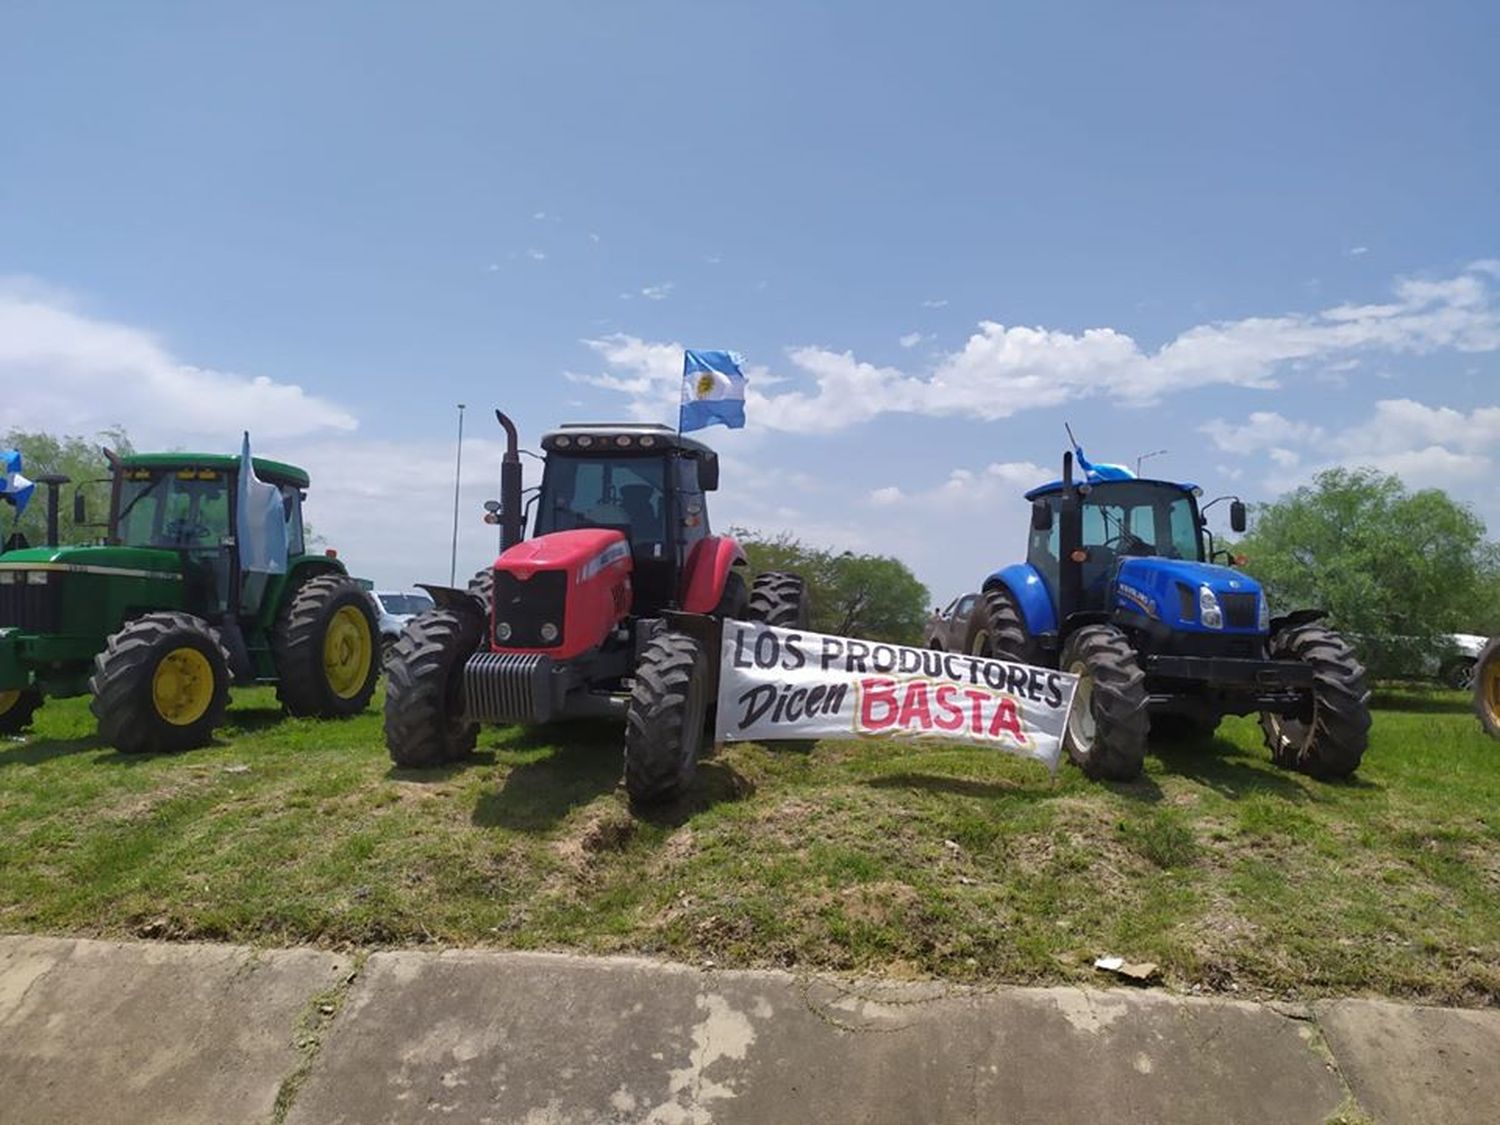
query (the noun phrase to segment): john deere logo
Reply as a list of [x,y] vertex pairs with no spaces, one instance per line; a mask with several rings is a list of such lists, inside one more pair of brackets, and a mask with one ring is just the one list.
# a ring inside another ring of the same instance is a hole
[[712,374],[705,372],[698,377],[696,384],[696,394],[698,398],[705,398],[715,389],[716,382]]

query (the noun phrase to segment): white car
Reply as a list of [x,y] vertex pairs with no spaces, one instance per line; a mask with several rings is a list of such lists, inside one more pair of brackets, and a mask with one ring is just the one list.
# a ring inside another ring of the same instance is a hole
[[435,607],[432,598],[424,591],[414,589],[406,591],[371,591],[370,596],[377,612],[382,658],[387,658],[392,647],[407,623],[414,617]]
[[1450,650],[1440,658],[1438,665],[1435,669],[1429,669],[1447,686],[1454,689],[1467,691],[1472,688],[1477,660],[1489,637],[1469,634],[1451,634],[1446,638],[1450,643]]

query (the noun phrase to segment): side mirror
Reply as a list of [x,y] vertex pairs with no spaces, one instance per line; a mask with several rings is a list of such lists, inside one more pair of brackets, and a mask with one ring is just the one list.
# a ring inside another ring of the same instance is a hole
[[87,517],[85,497],[81,489],[75,491],[73,505],[73,522],[77,525],[81,525],[87,523]]
[[1033,502],[1031,518],[1031,526],[1034,531],[1043,532],[1050,531],[1053,525],[1053,514],[1051,506],[1046,501],[1039,500]]
[[1247,512],[1245,504],[1238,500],[1233,500],[1230,507],[1230,521],[1231,529],[1237,533],[1245,532],[1247,525]]
[[717,490],[719,482],[719,467],[717,455],[712,452],[699,456],[698,463],[698,481],[700,489],[705,493]]
[[483,507],[487,513],[498,514],[502,509],[502,505],[500,501],[492,499],[484,502]]

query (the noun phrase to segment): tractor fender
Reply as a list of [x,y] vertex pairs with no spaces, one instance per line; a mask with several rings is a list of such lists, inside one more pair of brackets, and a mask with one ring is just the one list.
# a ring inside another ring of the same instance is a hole
[[747,565],[747,558],[742,548],[734,539],[722,536],[708,536],[696,543],[690,551],[682,583],[680,602],[684,613],[710,614],[720,603],[729,574],[735,565]]
[[[297,588],[310,579],[325,574],[347,575],[347,569],[341,561],[331,556],[309,554],[293,557],[284,575],[272,575],[268,581],[255,614],[256,622],[260,628],[268,630],[273,628],[284,601],[294,595]],[[141,612],[152,612],[148,609]]]
[[1056,613],[1048,588],[1038,570],[1028,562],[1008,566],[989,575],[982,585],[986,589],[999,585],[1009,589],[1021,612],[1029,635],[1034,637],[1047,633],[1055,633],[1058,627]]
[[1272,637],[1287,629],[1306,624],[1326,618],[1328,614],[1326,610],[1318,609],[1304,609],[1270,619],[1269,633]]
[[418,583],[417,586],[425,591],[432,597],[437,608],[467,614],[474,614],[484,616],[484,606],[480,599],[469,590],[430,584]]

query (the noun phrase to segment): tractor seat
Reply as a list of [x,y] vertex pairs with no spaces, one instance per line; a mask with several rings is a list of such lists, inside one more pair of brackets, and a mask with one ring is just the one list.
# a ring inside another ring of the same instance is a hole
[[649,484],[623,485],[619,490],[621,503],[627,515],[636,540],[644,542],[659,542],[661,538],[661,519],[657,501],[657,490]]

